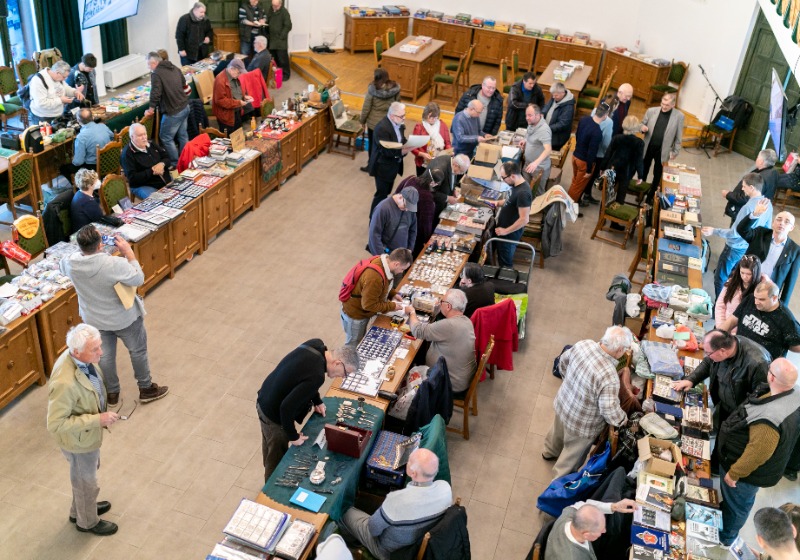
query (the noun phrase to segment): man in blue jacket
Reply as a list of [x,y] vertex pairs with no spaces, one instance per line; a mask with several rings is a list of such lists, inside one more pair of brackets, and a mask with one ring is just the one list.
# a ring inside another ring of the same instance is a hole
[[97,161],[97,148],[103,148],[114,139],[114,133],[103,123],[94,123],[91,109],[83,108],[78,112],[77,119],[82,126],[74,141],[74,153],[72,161],[61,165],[60,170],[61,175],[71,181],[72,176],[80,169],[95,169]]
[[413,249],[416,240],[417,228],[417,206],[419,194],[415,188],[409,186],[404,188],[401,192],[383,200],[375,209],[370,224],[368,249],[372,255],[378,255],[390,252],[398,248]]

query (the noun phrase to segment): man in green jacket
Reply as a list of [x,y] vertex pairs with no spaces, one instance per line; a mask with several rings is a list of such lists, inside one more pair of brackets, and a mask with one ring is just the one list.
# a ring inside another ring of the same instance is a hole
[[118,525],[98,517],[110,510],[111,504],[106,501],[96,502],[99,491],[97,478],[103,430],[121,418],[116,412],[106,411],[107,397],[103,375],[96,365],[103,353],[100,333],[96,328],[84,323],[72,328],[67,335],[67,348],[56,361],[50,378],[47,417],[47,430],[52,434],[70,465],[70,475],[73,497],[69,519],[80,532],[88,532],[101,536],[111,535],[117,532]]
[[284,80],[288,80],[291,75],[291,71],[288,50],[288,37],[289,33],[292,29],[292,24],[290,15],[288,11],[282,4],[282,0],[272,0],[271,5],[273,9],[267,13],[267,22],[269,33],[269,50],[278,65],[282,70]]

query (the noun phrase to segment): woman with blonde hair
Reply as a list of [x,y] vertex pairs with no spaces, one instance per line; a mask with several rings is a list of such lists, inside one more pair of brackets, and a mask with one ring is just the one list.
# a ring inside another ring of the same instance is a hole
[[82,168],[77,171],[75,175],[75,185],[78,190],[73,197],[70,208],[70,213],[71,227],[72,231],[76,231],[86,225],[99,220],[104,215],[98,200],[94,195],[101,185],[98,175],[94,170]]
[[636,135],[640,128],[640,122],[637,117],[630,115],[623,120],[623,133],[614,136],[606,152],[605,168],[612,168],[616,171],[617,187],[616,201],[620,204],[624,203],[629,183],[635,173],[638,178],[637,184],[642,183],[643,167],[644,141]]

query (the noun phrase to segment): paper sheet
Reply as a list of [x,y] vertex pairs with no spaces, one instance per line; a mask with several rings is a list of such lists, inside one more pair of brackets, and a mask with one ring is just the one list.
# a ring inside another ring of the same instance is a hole
[[410,148],[415,148],[424,146],[428,144],[430,140],[430,135],[411,135],[405,145],[405,147]]
[[136,295],[136,288],[132,286],[125,285],[118,282],[113,286],[124,308],[128,310],[132,308]]

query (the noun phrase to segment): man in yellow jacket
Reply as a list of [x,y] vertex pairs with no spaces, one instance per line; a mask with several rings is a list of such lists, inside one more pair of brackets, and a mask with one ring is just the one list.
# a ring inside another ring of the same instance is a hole
[[103,536],[117,533],[117,524],[103,520],[99,516],[110,510],[111,505],[108,501],[96,502],[99,491],[97,476],[102,438],[102,430],[119,420],[119,414],[106,410],[107,395],[102,373],[96,365],[102,355],[102,347],[100,333],[96,328],[86,324],[79,324],[67,333],[67,348],[56,361],[50,378],[47,419],[47,428],[57,442],[70,465],[70,474],[73,496],[69,520],[76,524],[77,530]]

